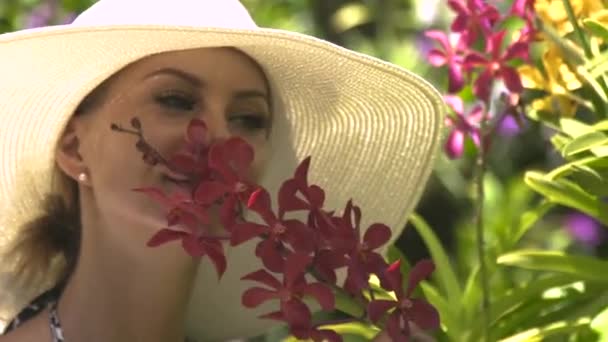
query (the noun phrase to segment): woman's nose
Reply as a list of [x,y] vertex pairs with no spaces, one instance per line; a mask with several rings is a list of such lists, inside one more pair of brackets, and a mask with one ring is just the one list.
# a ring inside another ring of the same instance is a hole
[[229,138],[230,134],[228,123],[223,112],[221,111],[215,111],[203,114],[198,118],[206,123],[207,131],[205,137],[206,143],[210,144],[217,141],[222,140]]

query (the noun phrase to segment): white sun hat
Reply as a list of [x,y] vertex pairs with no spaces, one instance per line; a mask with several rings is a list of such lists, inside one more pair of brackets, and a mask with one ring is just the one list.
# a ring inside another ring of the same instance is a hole
[[[237,0],[101,0],[81,14],[72,24],[24,30],[0,35],[0,254],[5,251],[24,223],[41,214],[43,198],[50,193],[54,167],[54,152],[59,136],[82,99],[99,84],[124,67],[147,56],[165,52],[205,47],[235,47],[252,57],[263,69],[269,80],[278,114],[273,127],[273,160],[262,184],[272,191],[291,174],[298,162],[312,154],[310,180],[327,190],[326,207],[340,210],[350,197],[363,209],[363,226],[375,222],[383,222],[393,228],[393,240],[397,238],[421,194],[432,169],[441,137],[444,107],[442,98],[428,82],[410,72],[392,64],[348,50],[316,38],[292,32],[257,27],[245,8]],[[192,337],[204,340],[222,340],[261,333],[272,323],[255,317],[268,310],[266,306],[254,311],[240,305],[241,293],[251,285],[238,280],[241,276],[260,267],[253,255],[252,244],[228,252],[228,270],[219,283],[211,265],[205,259],[201,264],[188,316],[188,331]],[[8,319],[33,298],[33,289],[7,290],[0,297],[0,318]],[[12,275],[8,272],[1,273],[0,285]],[[2,266],[10,266],[10,260],[2,260]]]

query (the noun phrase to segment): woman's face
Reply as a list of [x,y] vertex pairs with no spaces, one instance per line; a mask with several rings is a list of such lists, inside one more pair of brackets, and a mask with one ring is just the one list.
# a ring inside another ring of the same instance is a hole
[[124,69],[110,81],[102,99],[88,112],[74,117],[71,124],[78,141],[78,157],[88,176],[88,180],[81,184],[81,197],[86,191],[91,203],[88,210],[93,213],[100,226],[107,227],[115,237],[130,241],[135,239],[145,243],[156,230],[165,226],[165,209],[145,195],[132,191],[133,188],[154,186],[169,193],[177,187],[167,176],[169,171],[162,165],[151,166],[143,162],[142,156],[135,148],[136,136],[110,130],[110,126],[114,123],[130,129],[130,120],[135,116],[139,118],[146,141],[164,156],[169,156],[183,145],[187,124],[195,118],[204,120],[207,124],[209,141],[238,135],[253,146],[256,153],[251,175],[255,179],[260,175],[269,150],[268,134],[272,121],[267,83],[259,67],[245,55],[233,49],[225,48],[207,48],[155,55],[137,62]]

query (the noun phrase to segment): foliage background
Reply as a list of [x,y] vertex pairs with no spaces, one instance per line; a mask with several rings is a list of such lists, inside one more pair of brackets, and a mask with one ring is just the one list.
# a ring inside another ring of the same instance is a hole
[[[431,28],[446,31],[453,17],[444,0],[242,0],[259,25],[302,32],[326,39],[340,45],[390,61],[420,74],[443,91],[448,87],[445,69],[430,67],[424,56],[434,45],[423,33]],[[524,184],[524,172],[532,169],[549,170],[563,163],[562,157],[553,149],[549,139],[553,131],[535,121],[527,120],[522,128],[509,121],[502,123],[494,137],[484,182],[486,189],[484,214],[488,250],[498,253],[507,253],[512,246],[498,246],[514,233],[524,211],[540,202],[540,197]],[[446,250],[460,282],[465,282],[476,262],[476,255],[473,205],[475,200],[473,181],[475,150],[473,146],[467,146],[464,157],[458,160],[451,160],[443,155],[438,160],[431,180],[417,211],[430,225]],[[604,258],[608,257],[608,231],[593,219],[562,207],[554,207],[526,233],[517,246],[521,247],[562,251]],[[68,22],[78,13],[95,1],[88,0],[0,0],[0,33],[30,27]],[[409,227],[396,244],[411,263],[430,255],[426,245],[415,229]],[[508,271],[500,274],[501,280],[492,282],[492,290],[507,288],[532,277],[529,273]],[[490,252],[489,258],[498,257]],[[490,273],[496,271],[490,266]]]

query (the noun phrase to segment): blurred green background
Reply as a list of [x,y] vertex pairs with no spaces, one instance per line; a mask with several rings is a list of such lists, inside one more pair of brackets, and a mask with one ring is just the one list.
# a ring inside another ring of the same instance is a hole
[[[446,71],[442,68],[432,68],[425,60],[425,53],[434,46],[424,35],[424,30],[435,29],[446,30],[453,17],[444,0],[242,0],[260,26],[285,29],[310,34],[349,48],[387,60],[414,71],[427,79],[443,91],[447,88]],[[492,246],[503,241],[500,237],[508,235],[519,220],[525,209],[539,202],[539,198],[524,185],[522,174],[527,169],[549,169],[561,162],[557,153],[553,152],[548,141],[550,133],[534,122],[526,122],[524,127],[519,127],[512,122],[505,122],[492,140],[488,174],[485,180],[487,194],[485,210],[488,245]],[[464,158],[453,162],[443,155],[438,159],[435,171],[417,211],[429,222],[452,257],[456,269],[465,275],[475,262],[475,238],[473,226],[473,150],[470,145]],[[537,224],[526,236],[522,243],[524,247],[555,249],[600,256],[608,256],[608,246],[605,232],[594,219],[558,207]],[[68,23],[81,11],[89,7],[93,0],[0,0],[0,33],[46,25]],[[397,245],[412,262],[428,256],[428,251],[414,229],[406,229]],[[494,248],[499,253],[506,251]]]

